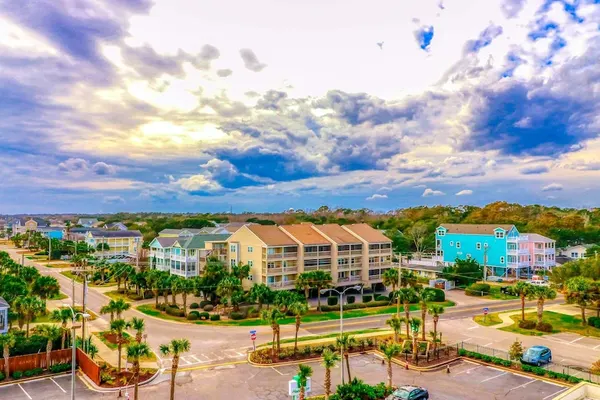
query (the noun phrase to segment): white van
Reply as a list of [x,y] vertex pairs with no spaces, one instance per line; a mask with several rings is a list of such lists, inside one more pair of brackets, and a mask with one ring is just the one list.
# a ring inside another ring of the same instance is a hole
[[543,280],[537,279],[539,280],[530,280],[526,282],[534,286],[549,286],[549,283]]

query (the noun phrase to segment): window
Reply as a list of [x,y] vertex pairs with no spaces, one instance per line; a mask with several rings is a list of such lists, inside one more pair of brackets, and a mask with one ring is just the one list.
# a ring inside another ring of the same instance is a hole
[[441,229],[439,230],[438,231],[438,235],[441,236],[445,236],[445,230]]
[[571,252],[571,258],[578,258],[578,253],[574,252]]
[[454,242],[452,241],[449,242],[450,247],[453,247],[454,246]]
[[472,254],[467,254],[466,257],[468,260],[472,258],[471,255]]
[[505,258],[506,257],[502,256],[500,258],[500,263],[503,264],[505,263]]
[[236,261],[235,259],[231,259],[230,262],[232,267],[235,266],[236,266]]
[[248,253],[252,253],[253,251],[253,247],[252,246],[248,246]]
[[456,243],[456,248],[459,249],[461,248],[461,244],[458,240]]
[[479,242],[476,243],[476,248],[477,250],[481,250],[481,243]]
[[230,244],[230,251],[232,252],[236,252],[236,245],[232,244],[231,246]]
[[502,231],[496,231],[495,234],[496,239],[503,239],[504,237],[504,232]]
[[251,267],[253,266],[253,261],[251,260],[248,261],[248,266]]
[[488,244],[486,241],[484,244],[484,248],[488,248]]
[[254,280],[253,279],[253,275],[250,275],[246,278],[250,281]]

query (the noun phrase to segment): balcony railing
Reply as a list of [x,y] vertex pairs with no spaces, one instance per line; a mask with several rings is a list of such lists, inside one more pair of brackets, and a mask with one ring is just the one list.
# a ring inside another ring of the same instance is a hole
[[369,267],[370,269],[377,268],[390,268],[392,265],[391,261],[383,261],[385,262],[381,262],[369,263]]
[[369,249],[369,253],[370,255],[377,254],[391,254],[392,250],[393,249],[390,248],[386,249]]
[[362,250],[351,250],[351,254],[354,255],[360,255],[362,254]]
[[341,251],[338,251],[338,256],[346,256],[350,255],[350,250],[345,250]]
[[339,264],[338,266],[338,270],[346,270],[350,269],[350,265],[348,264]]
[[350,281],[361,281],[362,277],[361,279],[361,276],[351,276],[350,279]]
[[277,268],[264,268],[262,269],[263,273],[273,274],[282,273],[283,269],[284,268],[281,267]]
[[328,264],[324,265],[318,265],[304,266],[304,271],[324,270],[330,270],[331,268],[331,264]]
[[369,275],[369,280],[372,281],[379,280],[381,279],[381,275],[379,274],[375,274],[377,275]]
[[295,285],[295,281],[293,280],[286,280],[288,281],[268,282],[267,281],[267,286],[273,288],[285,288],[294,287]]
[[338,282],[348,282],[350,281],[350,277],[338,277]]
[[529,249],[508,249],[507,252],[508,255],[528,255],[529,253]]
[[282,253],[277,253],[267,254],[267,259],[280,259],[293,258],[297,258],[298,253],[296,252],[280,252]]

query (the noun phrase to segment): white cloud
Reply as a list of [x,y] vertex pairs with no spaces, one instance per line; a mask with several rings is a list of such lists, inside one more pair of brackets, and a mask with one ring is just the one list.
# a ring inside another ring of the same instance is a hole
[[383,194],[374,194],[369,197],[368,197],[365,199],[369,201],[372,200],[383,199],[387,199],[388,197],[387,195]]
[[189,177],[179,179],[174,183],[183,189],[190,192],[201,191],[206,191],[210,192],[215,191],[222,189],[220,185],[209,177],[205,175],[201,174],[197,174]]
[[561,184],[556,183],[552,183],[548,185],[547,185],[542,188],[542,191],[546,192],[553,191],[562,191],[563,189],[563,185]]
[[119,196],[105,196],[103,199],[103,203],[110,204],[123,204],[125,203],[125,199],[123,197]]
[[378,192],[391,191],[392,189],[390,187],[384,186],[382,187],[377,190]]
[[460,196],[471,195],[473,194],[473,191],[471,190],[462,190],[458,192],[457,191],[456,196]]
[[439,196],[445,195],[445,193],[441,191],[437,190],[434,190],[430,188],[426,188],[422,195],[422,197]]

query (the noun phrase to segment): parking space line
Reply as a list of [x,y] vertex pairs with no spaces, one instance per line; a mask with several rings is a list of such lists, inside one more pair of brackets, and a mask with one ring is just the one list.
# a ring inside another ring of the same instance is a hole
[[482,366],[478,366],[474,367],[464,371],[461,371],[453,375],[459,375],[463,373],[468,373],[473,370],[480,368]]
[[241,357],[244,357],[246,355],[242,353],[236,351],[236,354]]
[[203,362],[194,355],[189,356],[195,360],[200,363],[201,362]]
[[568,343],[572,344],[580,340],[586,338],[583,336],[581,337],[580,337],[576,339],[575,339]]
[[508,372],[504,372],[500,374],[483,380],[480,382],[482,383],[492,380],[504,375],[508,374]]
[[595,350],[599,348],[600,346],[600,344],[594,347],[592,348]]
[[28,393],[21,385],[22,384],[18,384],[19,388],[21,388],[21,389],[30,400],[32,400],[32,398]]
[[490,343],[483,345],[483,347],[487,347],[493,344],[493,342],[490,342]]
[[472,326],[474,327],[467,328],[467,330],[471,330],[479,328],[478,324],[477,326]]
[[469,338],[462,340],[463,342],[467,342],[473,339],[469,337]]
[[543,398],[542,400],[547,400],[545,399],[551,398],[562,392],[567,390],[569,388],[564,388],[550,395]]
[[526,382],[526,383],[519,386],[513,388],[508,391],[510,391],[518,389],[526,386],[532,383],[537,381],[536,379],[532,379],[528,382]]
[[274,367],[271,367],[273,370],[282,376],[286,375],[284,374],[278,370]]
[[64,393],[68,393],[52,378],[49,379],[57,385],[55,386],[58,386]]
[[188,365],[193,364],[191,362],[187,360],[183,357],[182,357],[179,359],[183,361],[187,364],[185,365]]

